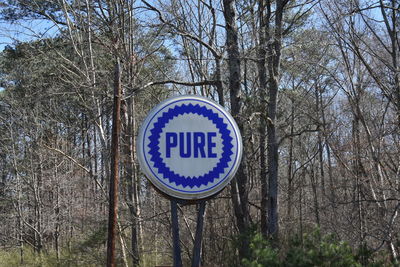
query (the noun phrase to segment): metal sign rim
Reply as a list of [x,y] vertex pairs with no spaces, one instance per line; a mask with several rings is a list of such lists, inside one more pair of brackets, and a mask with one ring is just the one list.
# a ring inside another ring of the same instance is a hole
[[[242,139],[240,131],[233,117],[219,104],[205,97],[193,95],[182,95],[169,98],[156,105],[147,115],[140,128],[136,144],[137,142],[136,150],[141,168],[147,178],[157,189],[171,197],[186,200],[196,200],[205,199],[214,196],[224,189],[227,186],[234,176],[238,169],[241,161],[243,148],[242,143]],[[211,188],[204,189],[202,192],[188,193],[181,192],[173,189],[161,182],[148,165],[145,155],[145,148],[142,146],[146,132],[154,117],[158,112],[168,106],[179,101],[190,101],[190,100],[202,102],[207,104],[218,110],[219,112],[223,114],[230,124],[234,132],[233,134],[237,140],[237,153],[235,161],[233,165],[229,170],[228,174],[218,184]]]

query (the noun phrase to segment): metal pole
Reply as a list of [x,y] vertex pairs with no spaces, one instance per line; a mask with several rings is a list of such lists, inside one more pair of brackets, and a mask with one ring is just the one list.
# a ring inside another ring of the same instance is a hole
[[201,261],[201,255],[202,237],[204,221],[204,216],[206,204],[206,200],[201,200],[199,208],[198,213],[196,230],[194,246],[193,251],[192,263],[191,267],[200,267]]
[[171,216],[172,226],[173,256],[173,266],[176,267],[182,267],[181,250],[180,246],[179,229],[178,213],[177,208],[177,202],[175,199],[171,200]]

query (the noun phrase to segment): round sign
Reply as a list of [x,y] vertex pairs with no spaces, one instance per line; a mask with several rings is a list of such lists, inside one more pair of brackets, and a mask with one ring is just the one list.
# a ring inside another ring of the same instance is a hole
[[223,189],[233,177],[240,163],[242,152],[242,142],[240,132],[233,118],[218,104],[206,98],[195,96],[180,96],[168,99],[157,106],[149,113],[142,126],[138,136],[137,149],[139,162],[148,179],[160,190],[170,196],[181,199],[201,199],[214,195]]

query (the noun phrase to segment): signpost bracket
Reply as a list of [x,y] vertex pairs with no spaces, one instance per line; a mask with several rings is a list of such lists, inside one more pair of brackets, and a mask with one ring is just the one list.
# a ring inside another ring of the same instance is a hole
[[171,199],[171,211],[172,231],[173,251],[173,266],[176,267],[182,267],[181,251],[179,233],[179,225],[178,214],[178,210],[177,206],[178,204],[176,199]]
[[[173,267],[182,267],[181,249],[180,242],[179,233],[179,229],[178,206],[179,200],[175,199],[170,199],[171,209],[172,232],[173,250]],[[196,230],[193,251],[191,267],[200,267],[201,261],[201,254],[202,240],[204,225],[204,217],[206,206],[206,200],[202,200],[197,204],[199,205],[197,213],[197,217]]]

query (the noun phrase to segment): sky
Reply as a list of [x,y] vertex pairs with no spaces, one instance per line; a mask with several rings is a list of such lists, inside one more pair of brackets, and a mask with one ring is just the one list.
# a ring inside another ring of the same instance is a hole
[[50,22],[43,20],[27,20],[11,23],[0,20],[0,52],[4,50],[7,45],[12,45],[16,42],[21,41],[29,41],[51,36],[55,35],[57,31],[56,27],[50,24]]
[[[28,20],[20,21],[13,23],[6,22],[0,19],[0,52],[2,52],[7,45],[13,46],[16,42],[37,40],[46,37],[54,36],[57,32],[57,28],[47,21],[43,20]],[[4,88],[0,87],[0,92],[4,90]]]

